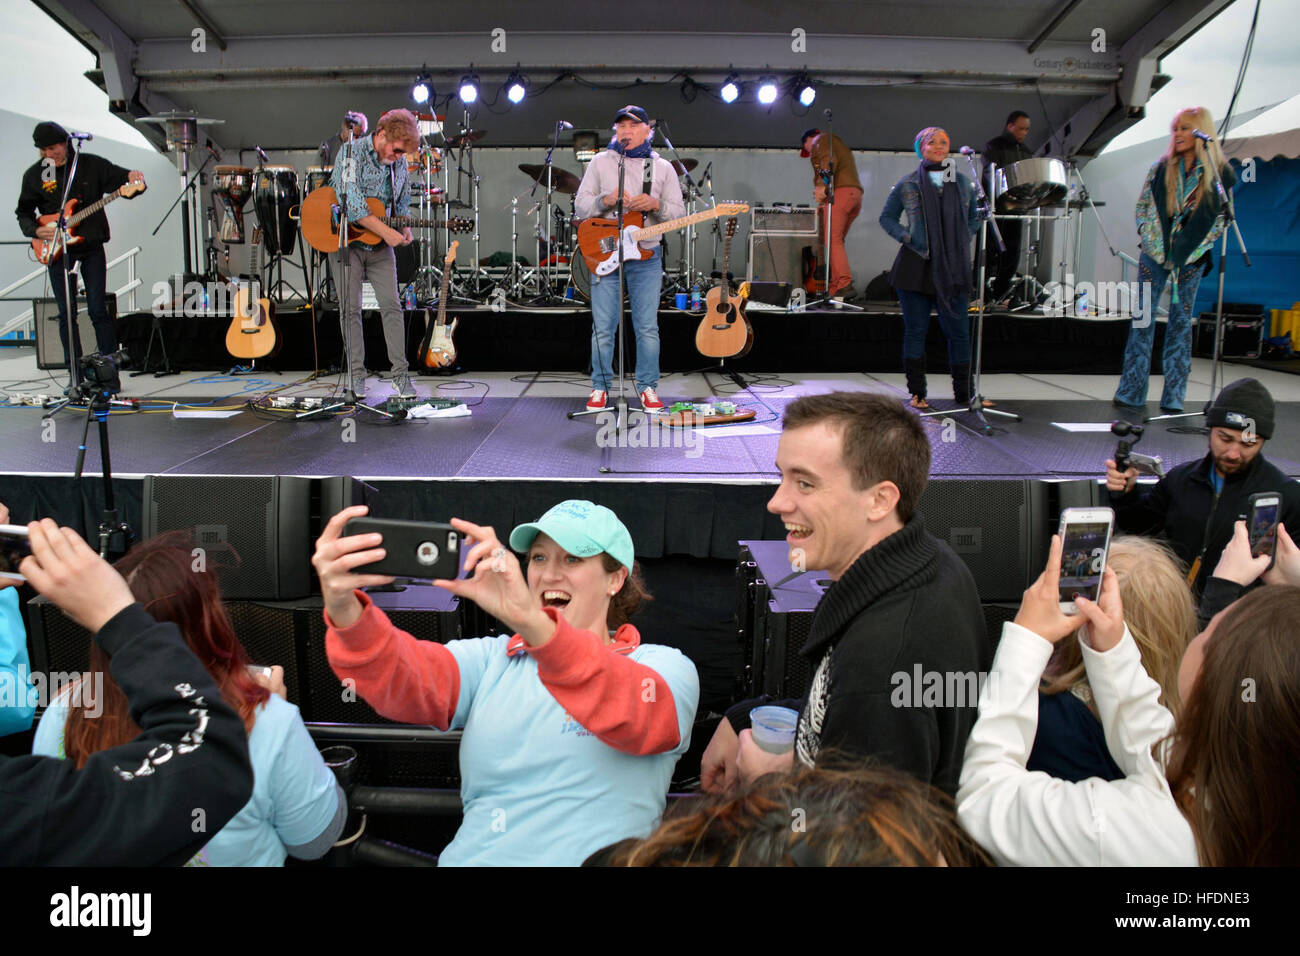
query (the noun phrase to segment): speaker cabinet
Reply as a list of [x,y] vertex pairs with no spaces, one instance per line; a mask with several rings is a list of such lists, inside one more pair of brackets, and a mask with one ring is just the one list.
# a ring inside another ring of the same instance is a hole
[[[56,300],[52,297],[32,299],[36,339],[37,367],[43,370],[67,368],[59,331],[60,319]],[[86,299],[79,297],[77,301],[77,321],[83,354],[88,354],[97,350],[94,326],[88,313]],[[116,325],[117,315],[116,295],[106,294],[106,308],[111,321]]]
[[771,235],[760,233],[751,233],[748,263],[749,267],[748,280],[787,283],[795,287],[802,287],[803,253],[804,247],[818,248],[817,236],[797,235]]
[[311,479],[283,476],[246,477],[234,482],[220,476],[147,476],[144,481],[142,533],[145,539],[166,531],[185,530],[193,533],[195,547],[204,549],[204,559],[216,568],[225,599],[294,600],[310,593],[312,542],[309,523]]
[[796,572],[791,568],[786,541],[752,541],[741,541],[737,619],[746,653],[746,676],[743,696],[771,695],[778,698],[802,697],[806,692],[811,679],[812,663],[801,654],[809,634],[814,610],[831,582],[822,571]]

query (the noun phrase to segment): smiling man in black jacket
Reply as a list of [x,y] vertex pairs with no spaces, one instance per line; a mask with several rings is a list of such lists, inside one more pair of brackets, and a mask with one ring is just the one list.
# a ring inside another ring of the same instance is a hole
[[47,520],[29,525],[32,553],[18,568],[32,586],[90,632],[110,656],[113,675],[127,697],[141,734],[128,744],[93,754],[79,771],[70,761],[34,756],[0,759],[0,860],[6,865],[180,865],[190,858],[248,802],[253,788],[244,725],[173,623],[158,623],[135,602],[124,579],[74,532]]
[[[948,546],[928,533],[916,508],[929,475],[930,444],[918,420],[892,398],[864,393],[840,392],[798,399],[786,409],[777,460],[782,482],[767,508],[784,519],[792,564],[796,570],[825,570],[833,582],[816,608],[802,652],[814,673],[808,696],[800,702],[794,759],[811,767],[824,755],[876,759],[954,795],[957,788],[966,740],[977,716],[978,690],[993,659],[978,594],[969,570]],[[742,729],[748,726],[748,709],[761,701],[738,704],[721,724],[704,756],[701,779],[705,789],[722,790],[736,774],[743,780],[780,768],[778,759],[762,753]]]
[[1274,431],[1275,409],[1271,395],[1257,379],[1242,378],[1224,387],[1205,415],[1210,432],[1207,456],[1175,467],[1154,486],[1139,489],[1136,484],[1137,470],[1132,468],[1121,474],[1114,460],[1107,460],[1107,486],[1119,529],[1132,534],[1164,536],[1179,558],[1190,567],[1189,580],[1198,599],[1233,534],[1235,520],[1246,515],[1252,494],[1276,491],[1282,498],[1281,521],[1288,529],[1300,527],[1300,486],[1264,458],[1261,450]]

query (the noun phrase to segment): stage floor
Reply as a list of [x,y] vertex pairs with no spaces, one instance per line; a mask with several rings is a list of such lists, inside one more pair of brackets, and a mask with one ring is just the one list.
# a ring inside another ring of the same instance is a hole
[[[664,401],[723,395],[759,413],[751,424],[688,431],[664,427],[636,410],[621,441],[611,445],[610,415],[568,420],[566,413],[582,409],[589,386],[580,374],[495,373],[416,379],[420,394],[463,399],[471,415],[443,420],[394,422],[366,412],[297,421],[291,413],[250,410],[243,403],[266,395],[327,397],[338,390],[337,379],[302,382],[304,373],[256,373],[238,376],[203,374],[125,377],[123,395],[141,399],[141,412],[115,410],[109,422],[113,472],[125,478],[147,475],[252,475],[351,476],[370,479],[609,481],[613,480],[764,484],[776,482],[774,463],[782,409],[800,395],[840,388],[870,390],[906,399],[901,373],[750,375],[751,386],[743,391],[719,375],[665,375],[659,392]],[[1105,423],[1122,416],[1108,401],[1116,382],[1112,376],[1010,374],[985,376],[983,394],[1023,418],[1019,423],[991,416],[995,435],[984,437],[973,417],[954,408],[946,374],[930,375],[931,403],[954,414],[927,419],[933,454],[932,477],[939,479],[1028,477],[1050,479],[1098,477],[1117,440],[1107,431],[1072,431],[1060,426]],[[85,414],[74,407],[62,411],[49,425],[40,408],[0,406],[0,474],[65,475],[73,473]],[[1291,476],[1300,473],[1300,380],[1291,375],[1227,364],[1224,381],[1250,375],[1263,381],[1279,403],[1277,435],[1268,444],[1267,457]],[[31,348],[0,349],[0,381],[6,394],[60,394],[64,382],[36,369]],[[1152,423],[1137,449],[1173,465],[1205,454],[1205,437],[1171,431],[1169,422]],[[1209,397],[1210,362],[1194,360],[1187,405],[1195,409]],[[178,402],[198,409],[243,409],[229,418],[177,418],[172,405]],[[370,379],[370,397],[381,401],[393,392],[388,382]],[[98,438],[91,434],[86,471],[99,472]]]

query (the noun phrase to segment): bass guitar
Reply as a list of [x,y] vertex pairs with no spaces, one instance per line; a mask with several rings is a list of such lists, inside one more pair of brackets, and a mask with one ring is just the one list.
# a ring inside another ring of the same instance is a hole
[[274,304],[268,297],[260,297],[262,233],[258,227],[252,237],[254,255],[251,267],[251,279],[239,282],[235,298],[234,316],[226,335],[226,347],[231,356],[238,359],[253,360],[277,354],[282,344],[275,321]]
[[590,271],[597,276],[606,276],[618,268],[620,242],[622,246],[624,261],[647,259],[653,255],[653,250],[643,250],[637,245],[640,241],[681,229],[693,224],[725,216],[735,216],[749,211],[750,207],[747,203],[723,203],[698,213],[666,221],[644,228],[644,215],[639,212],[625,212],[623,219],[624,227],[620,237],[616,219],[589,218],[578,223],[577,238],[579,248]]
[[426,310],[426,334],[419,348],[418,356],[427,368],[447,368],[455,362],[457,354],[452,337],[459,320],[455,318],[448,324],[446,320],[446,307],[448,298],[449,276],[457,254],[458,241],[453,241],[445,258],[440,288],[438,314],[436,320],[428,323],[428,310]]
[[[339,248],[340,216],[337,195],[332,187],[324,186],[312,191],[303,201],[299,209],[300,226],[303,237],[315,250],[325,253],[337,252]],[[385,225],[398,230],[405,228],[443,227],[445,220],[438,218],[425,219],[407,216],[388,216],[382,200],[369,196],[365,201],[370,213],[380,219]],[[348,227],[349,244],[358,242],[373,246],[383,241],[378,234],[351,222]],[[472,232],[474,227],[474,220],[466,218],[451,218],[445,223],[452,232]]]
[[[100,199],[74,214],[74,210],[79,201],[75,199],[68,200],[61,214],[66,218],[66,235],[56,248],[55,240],[33,239],[31,243],[37,261],[46,265],[58,259],[66,247],[81,243],[81,238],[74,233],[74,227],[88,217],[93,215],[118,198],[130,198],[146,190],[146,183],[129,182],[115,191],[105,195]],[[37,217],[38,226],[57,225],[60,213],[52,213]]]
[[744,356],[752,347],[754,337],[752,328],[745,313],[745,295],[732,293],[729,269],[731,242],[737,230],[737,220],[733,218],[728,223],[725,230],[722,281],[707,291],[705,315],[696,331],[696,349],[706,357],[722,359]]

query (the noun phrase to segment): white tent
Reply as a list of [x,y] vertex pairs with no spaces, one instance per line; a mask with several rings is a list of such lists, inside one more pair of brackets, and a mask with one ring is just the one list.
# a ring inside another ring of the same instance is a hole
[[1280,156],[1291,158],[1300,156],[1300,93],[1233,129],[1223,142],[1225,155],[1230,159],[1257,158],[1268,161]]

